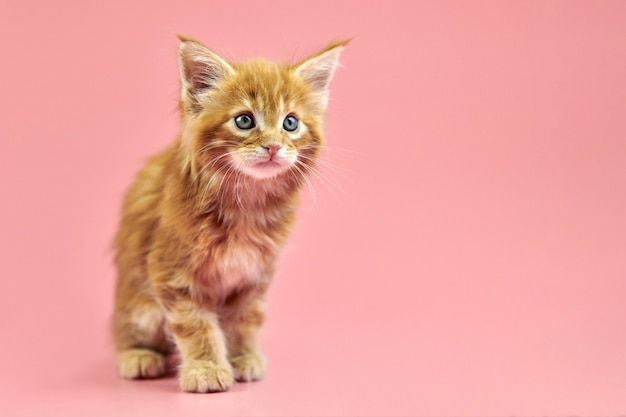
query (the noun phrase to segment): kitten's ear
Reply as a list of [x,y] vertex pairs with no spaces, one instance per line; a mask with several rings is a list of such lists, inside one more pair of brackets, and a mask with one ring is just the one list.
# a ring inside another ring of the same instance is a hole
[[201,109],[200,98],[202,94],[214,87],[218,81],[234,73],[234,69],[223,59],[200,43],[193,39],[178,35],[181,42],[179,49],[179,66],[182,86],[181,97],[185,110],[195,113]]
[[306,59],[295,66],[295,73],[310,84],[316,92],[321,93],[324,99],[324,106],[327,102],[328,92],[328,87],[338,63],[339,57],[344,46],[348,44],[350,39],[331,43],[319,52]]

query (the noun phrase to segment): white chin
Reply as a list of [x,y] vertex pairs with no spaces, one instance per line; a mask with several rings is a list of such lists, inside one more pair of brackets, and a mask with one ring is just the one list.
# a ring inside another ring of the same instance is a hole
[[247,166],[243,167],[242,171],[247,174],[257,179],[267,179],[272,178],[282,173],[287,171],[289,167],[287,164],[281,164],[273,162],[267,162],[269,163],[264,163]]

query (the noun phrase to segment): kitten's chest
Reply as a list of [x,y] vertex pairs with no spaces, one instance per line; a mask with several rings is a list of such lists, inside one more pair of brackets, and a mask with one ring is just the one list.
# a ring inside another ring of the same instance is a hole
[[203,261],[200,266],[199,275],[203,282],[207,284],[209,289],[226,293],[238,288],[268,280],[276,258],[278,246],[272,233],[252,223],[241,221],[223,229],[207,228],[202,232],[200,248]]

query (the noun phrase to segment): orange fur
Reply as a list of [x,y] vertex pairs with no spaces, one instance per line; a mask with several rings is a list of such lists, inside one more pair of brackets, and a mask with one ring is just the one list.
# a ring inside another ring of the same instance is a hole
[[[177,349],[181,357],[179,379],[182,390],[196,392],[225,391],[235,380],[249,381],[261,378],[265,371],[265,361],[257,342],[257,335],[264,318],[264,298],[272,277],[277,257],[293,223],[298,200],[297,191],[314,166],[322,141],[322,120],[327,102],[328,86],[341,49],[347,42],[335,43],[296,65],[275,64],[262,59],[230,64],[195,40],[179,36],[181,42],[179,57],[182,86],[181,101],[181,134],[168,149],[150,159],[128,191],[124,203],[120,227],[114,242],[118,274],[113,328],[120,376],[127,378],[148,378],[162,376],[166,371],[165,356]],[[242,114],[251,117],[256,125],[249,129],[239,128],[235,119]],[[300,124],[292,133],[282,126],[286,116],[295,116]]]

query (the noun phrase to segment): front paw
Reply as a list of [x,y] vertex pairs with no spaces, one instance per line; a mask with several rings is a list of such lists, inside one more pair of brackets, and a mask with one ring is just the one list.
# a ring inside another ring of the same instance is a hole
[[262,379],[265,373],[266,365],[266,361],[262,354],[255,352],[236,355],[229,360],[233,368],[235,379],[242,382],[248,382]]
[[149,349],[137,348],[119,351],[117,358],[118,372],[123,378],[131,379],[148,378],[156,378],[165,374],[166,370],[166,360],[164,356],[156,352]]
[[181,389],[188,392],[197,392],[201,393],[214,392],[219,392],[227,390],[234,383],[233,370],[229,364],[218,364],[212,361],[195,360],[184,364],[180,370],[179,379]]

